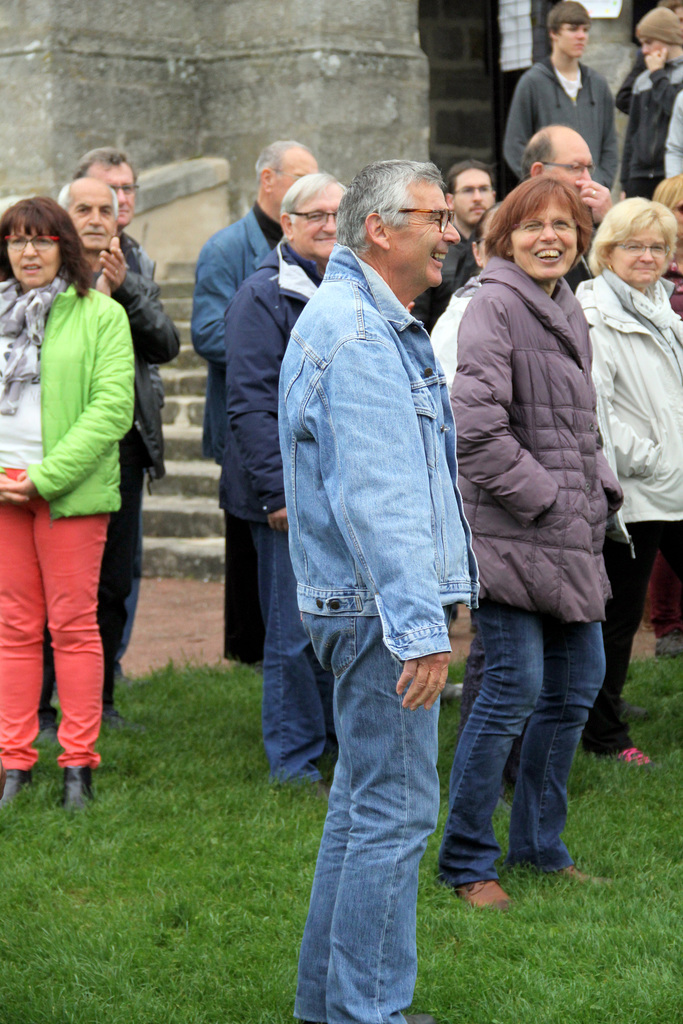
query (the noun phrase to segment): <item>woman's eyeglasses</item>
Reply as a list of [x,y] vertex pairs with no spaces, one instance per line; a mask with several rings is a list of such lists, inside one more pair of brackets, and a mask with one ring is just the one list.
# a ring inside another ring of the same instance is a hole
[[30,237],[7,235],[5,239],[8,249],[14,252],[23,252],[27,245],[31,243],[36,251],[43,252],[51,249],[60,240],[58,236],[49,236],[41,235]]

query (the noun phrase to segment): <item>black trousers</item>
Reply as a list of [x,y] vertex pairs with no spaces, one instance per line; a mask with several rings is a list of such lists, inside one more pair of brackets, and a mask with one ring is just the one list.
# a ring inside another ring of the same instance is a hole
[[225,561],[224,654],[225,658],[236,659],[249,664],[262,661],[265,636],[265,629],[260,607],[258,590],[257,558],[248,521],[232,516],[226,510],[225,515],[226,536]]
[[[101,570],[98,594],[98,621],[103,645],[104,667],[103,705],[113,706],[114,701],[114,668],[126,621],[125,602],[132,588],[136,551],[139,537],[144,469],[148,462],[146,451],[137,437],[129,442],[128,436],[120,445],[121,495],[121,508],[110,517]],[[55,684],[54,663],[49,635],[46,628],[43,682],[39,712],[41,728],[57,716],[50,702]]]
[[618,753],[634,745],[630,737],[627,724],[620,719],[619,710],[621,696],[628,672],[633,640],[642,619],[649,581],[656,554],[659,549],[676,575],[683,581],[683,521],[648,521],[628,524],[636,555],[633,560],[628,545],[606,539],[604,549],[605,564],[614,596],[607,602],[603,634],[606,659],[606,676],[583,731],[583,746],[593,753],[609,755]]
[[656,188],[663,178],[658,177],[652,178],[632,178],[629,183],[629,187],[626,190],[626,198],[638,197],[651,200]]

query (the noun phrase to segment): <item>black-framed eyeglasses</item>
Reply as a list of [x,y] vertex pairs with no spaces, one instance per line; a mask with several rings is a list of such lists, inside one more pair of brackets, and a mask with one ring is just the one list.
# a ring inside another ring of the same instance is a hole
[[41,252],[47,251],[60,241],[60,236],[46,236],[42,235],[30,237],[6,235],[5,239],[8,249],[15,252],[23,252],[27,245],[31,243],[36,251]]
[[308,222],[320,225],[325,225],[330,217],[336,222],[337,216],[337,211],[312,211],[310,212],[294,212],[290,213],[290,216],[300,217],[305,218]]
[[592,163],[564,163],[549,161],[542,161],[543,166],[550,166],[559,167],[577,175],[577,176],[581,174],[586,170],[591,177],[595,170],[595,165]]
[[448,225],[453,225],[455,217],[455,211],[448,209],[429,209],[407,208],[403,208],[397,211],[402,214],[413,213],[421,213],[431,215],[430,219],[433,223],[438,224],[440,230],[443,235]]

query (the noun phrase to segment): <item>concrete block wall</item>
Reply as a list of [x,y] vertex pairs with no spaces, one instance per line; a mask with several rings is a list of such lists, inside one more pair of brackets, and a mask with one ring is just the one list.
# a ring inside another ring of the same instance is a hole
[[88,148],[111,143],[127,149],[142,168],[203,155],[226,157],[232,165],[230,196],[232,216],[240,215],[252,204],[254,189],[253,166],[260,148],[277,137],[295,137],[312,147],[326,168],[346,181],[367,161],[386,156],[427,156],[428,68],[417,34],[417,0],[283,0],[123,0],[117,0],[116,9],[87,0],[0,0],[0,144],[4,155],[0,192],[54,191],[69,176],[76,159]]

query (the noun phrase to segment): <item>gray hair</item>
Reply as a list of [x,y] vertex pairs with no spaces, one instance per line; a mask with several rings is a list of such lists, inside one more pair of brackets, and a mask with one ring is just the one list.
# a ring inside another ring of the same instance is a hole
[[[57,198],[58,205],[68,212],[72,202],[71,195],[71,187],[74,182],[70,182],[62,187]],[[98,181],[108,189],[112,198],[114,217],[117,218],[119,205],[116,193],[110,186],[98,179],[92,179]],[[77,181],[82,179],[73,179]],[[88,177],[87,175],[82,177]]]
[[76,180],[80,178],[89,176],[88,172],[93,164],[101,164],[107,168],[117,167],[125,164],[129,166],[133,174],[134,183],[137,179],[137,170],[126,153],[113,147],[101,147],[89,151],[81,157],[71,179]]
[[260,179],[261,173],[265,168],[269,168],[277,172],[282,170],[284,154],[292,149],[296,148],[301,149],[313,156],[312,151],[306,146],[295,140],[277,140],[265,147],[258,156],[255,166],[255,170],[258,182]]
[[433,163],[404,160],[389,160],[370,164],[363,168],[350,184],[340,203],[337,221],[337,241],[359,255],[367,251],[370,246],[367,236],[365,222],[369,214],[377,213],[385,224],[396,227],[404,223],[407,215],[398,212],[402,207],[410,205],[412,201],[409,190],[410,186],[423,183],[437,185],[445,195],[445,187],[440,171]]
[[338,186],[344,193],[345,187],[329,173],[320,172],[302,176],[290,187],[283,198],[281,206],[281,214],[289,214],[296,213],[299,206],[308,202],[333,185]]

